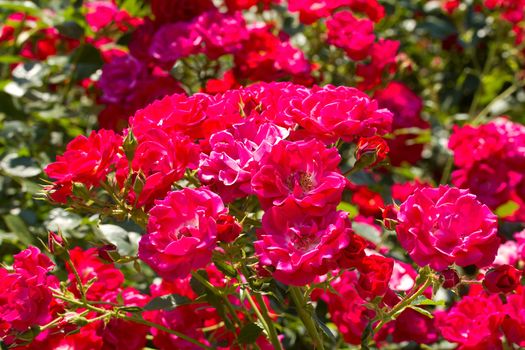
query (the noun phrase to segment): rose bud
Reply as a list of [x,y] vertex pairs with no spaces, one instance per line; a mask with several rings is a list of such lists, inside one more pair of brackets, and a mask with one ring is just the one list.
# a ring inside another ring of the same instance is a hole
[[385,207],[382,211],[383,223],[385,227],[389,230],[394,230],[397,223],[397,214],[398,210],[395,206],[390,204],[390,205],[385,206]]
[[495,293],[507,293],[511,292],[516,289],[520,282],[522,272],[514,267],[510,265],[504,264],[506,265],[501,265],[489,270],[486,274],[483,281],[483,285],[488,292]]
[[222,214],[218,217],[217,224],[217,236],[218,240],[224,242],[228,243],[234,241],[239,235],[242,231],[242,226],[233,216],[226,214]]
[[357,164],[362,163],[359,167],[363,168],[367,166],[372,167],[376,165],[385,160],[388,152],[389,148],[385,140],[379,136],[373,136],[371,137],[361,137],[358,142],[356,151],[355,155]]
[[116,260],[112,255],[111,253],[116,253],[117,249],[118,248],[114,245],[112,244],[108,244],[97,248],[97,251],[99,258],[108,263],[112,263],[116,261]]
[[50,231],[48,233],[48,240],[47,245],[50,252],[52,254],[58,257],[60,257],[67,253],[67,246],[66,242],[64,238],[60,232],[57,233]]
[[443,288],[449,289],[455,287],[460,281],[460,279],[458,275],[456,270],[449,268],[441,272],[441,276],[442,276],[444,281],[442,285]]

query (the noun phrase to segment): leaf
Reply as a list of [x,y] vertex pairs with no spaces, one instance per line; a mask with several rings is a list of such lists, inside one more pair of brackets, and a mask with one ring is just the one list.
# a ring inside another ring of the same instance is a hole
[[320,319],[315,312],[313,315],[313,318],[322,331],[333,341],[337,341],[336,337],[335,336],[325,323],[320,320]]
[[511,200],[501,205],[497,208],[496,207],[495,213],[498,217],[503,218],[513,215],[519,208],[520,206],[515,202]]
[[84,30],[77,22],[73,21],[66,21],[55,26],[61,34],[65,36],[66,37],[73,39],[77,39],[77,40],[82,38],[84,34]]
[[360,236],[368,240],[373,243],[378,244],[381,242],[380,232],[377,231],[377,229],[370,225],[363,223],[356,222],[352,222],[352,229]]
[[71,56],[71,63],[77,66],[74,72],[74,79],[78,81],[89,77],[99,69],[101,68],[104,62],[98,49],[91,45],[86,44],[77,48]]
[[55,208],[50,211],[48,215],[48,219],[45,223],[46,229],[52,231],[61,231],[66,232],[71,231],[80,226],[82,219],[79,215],[65,210],[61,208]]
[[257,339],[259,337],[263,330],[260,326],[255,323],[249,323],[242,327],[239,334],[237,338],[238,343],[243,344],[253,344]]
[[232,278],[237,277],[237,272],[233,266],[229,264],[224,261],[219,259],[216,257],[214,257],[213,261],[216,267],[227,276]]
[[138,242],[140,238],[139,234],[135,232],[129,232],[123,228],[119,226],[110,224],[103,224],[98,227],[103,237],[110,243],[116,246],[119,254],[125,256],[136,255],[138,248]]
[[11,176],[15,177],[26,178],[37,176],[41,173],[41,169],[32,158],[28,157],[20,157],[15,153],[10,153],[1,160],[0,164],[0,168],[4,170],[4,172]]
[[30,14],[38,14],[40,13],[40,9],[34,2],[30,1],[25,1],[5,0],[0,0],[0,7],[4,10],[9,10],[27,13]]
[[423,295],[421,295],[412,301],[411,305],[415,305],[413,306],[420,305],[424,305],[441,306],[445,304],[443,300],[436,301],[434,300],[429,299]]
[[434,317],[431,312],[425,309],[418,307],[419,306],[410,305],[408,307],[431,319],[434,318]]
[[4,221],[9,230],[17,236],[21,242],[27,245],[33,244],[33,237],[31,233],[24,222],[19,217],[14,215],[9,214],[3,216]]
[[353,205],[349,203],[345,202],[340,202],[338,206],[337,205],[337,210],[341,210],[346,212],[348,213],[348,217],[351,219],[355,217],[359,214],[358,209]]
[[172,310],[179,306],[189,304],[193,301],[187,297],[176,294],[167,295],[156,297],[152,299],[144,306],[144,310],[148,311],[159,310]]

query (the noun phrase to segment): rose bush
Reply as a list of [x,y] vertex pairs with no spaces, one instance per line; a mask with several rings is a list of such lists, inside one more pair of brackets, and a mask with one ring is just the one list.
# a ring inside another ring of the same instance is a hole
[[525,347],[524,285],[525,243],[525,128],[524,124],[525,5],[523,1],[461,0],[325,0],[180,0],[0,1],[0,258],[0,346],[11,349],[402,349],[415,347],[502,350]]

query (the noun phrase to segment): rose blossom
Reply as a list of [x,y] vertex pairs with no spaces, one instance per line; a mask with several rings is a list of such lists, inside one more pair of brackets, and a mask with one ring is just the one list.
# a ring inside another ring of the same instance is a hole
[[225,202],[244,197],[252,193],[250,182],[252,177],[252,173],[256,171],[263,156],[271,150],[274,144],[287,137],[289,133],[286,129],[267,123],[259,125],[252,121],[246,121],[245,123],[233,125],[231,129],[218,132],[212,135],[209,142],[212,150],[209,154],[201,153],[198,175],[201,181],[208,185],[222,197]]
[[149,265],[162,277],[167,279],[182,278],[187,276],[191,270],[205,267],[211,260],[212,251],[216,245],[217,238],[217,220],[220,215],[227,212],[220,197],[207,189],[195,189],[185,188],[185,189],[168,193],[165,199],[156,201],[154,207],[150,210],[147,230],[148,234],[143,236],[139,244],[139,257]]
[[366,58],[371,47],[375,40],[375,36],[373,32],[374,27],[373,22],[367,19],[358,19],[354,17],[350,11],[341,11],[334,14],[331,19],[326,22],[328,36],[327,41],[330,44],[343,49],[350,58],[357,61]]
[[321,216],[311,216],[303,209],[293,202],[288,202],[282,206],[271,208],[265,212],[262,221],[262,228],[258,233],[258,241],[254,242],[255,249],[263,265],[271,266],[276,269],[273,273],[274,278],[285,284],[298,285],[304,285],[312,282],[316,276],[325,275],[329,270],[337,267],[337,261],[347,246],[351,246],[354,236],[350,223],[345,212],[341,211],[333,211]]
[[336,87],[330,85],[322,87],[314,87],[304,99],[296,98],[291,100],[292,108],[290,112],[296,122],[305,129],[308,134],[329,143],[335,142],[340,138],[345,141],[352,142],[359,137],[370,137],[376,135],[382,135],[390,131],[392,120],[392,113],[385,109],[380,109],[375,100],[371,100],[366,94],[354,88],[340,86]]
[[428,188],[417,189],[400,207],[398,215],[397,235],[402,247],[407,250],[412,259],[420,266],[430,265],[434,270],[443,270],[454,263],[460,266],[475,265],[479,267],[487,266],[493,262],[499,245],[499,239],[497,235],[497,218],[486,206],[482,204],[469,191],[441,185],[439,188]]
[[93,131],[88,137],[81,135],[72,140],[67,146],[63,155],[57,157],[55,162],[48,165],[44,170],[49,177],[58,181],[51,187],[48,190],[52,199],[58,202],[66,202],[67,197],[71,195],[71,188],[72,182],[79,182],[89,187],[98,185],[106,176],[111,170],[111,166],[115,164],[122,155],[120,149],[122,142],[122,137],[114,132],[106,130]]
[[497,295],[487,296],[483,294],[475,296],[466,296],[450,309],[446,312],[440,312],[435,314],[436,327],[440,330],[442,335],[446,340],[460,344],[462,350],[493,349],[501,349],[501,331],[499,330],[503,317],[502,310],[503,304]]
[[271,151],[259,162],[259,171],[254,174],[251,182],[253,190],[259,198],[264,209],[274,205],[281,205],[287,201],[292,201],[312,213],[321,213],[329,211],[337,206],[341,199],[341,195],[346,185],[346,180],[340,173],[338,167],[340,156],[335,148],[327,148],[319,141],[312,139],[311,140],[294,142],[282,141],[273,147]]
[[522,286],[516,294],[506,296],[507,302],[503,307],[503,311],[505,315],[502,326],[503,331],[508,341],[523,347],[525,346],[525,290]]
[[59,288],[59,281],[53,276],[47,275],[55,266],[48,257],[41,253],[37,247],[30,247],[14,256],[13,271],[0,267],[0,278],[2,282],[2,288],[0,292],[0,338],[8,345],[14,342],[17,334],[27,331],[33,326],[47,324],[52,318],[50,307],[52,302],[52,294],[50,287]]
[[509,293],[515,290],[519,286],[522,275],[522,271],[521,271],[510,265],[506,265],[501,265],[489,270],[485,275],[485,277],[483,281],[483,285],[488,292],[495,293]]

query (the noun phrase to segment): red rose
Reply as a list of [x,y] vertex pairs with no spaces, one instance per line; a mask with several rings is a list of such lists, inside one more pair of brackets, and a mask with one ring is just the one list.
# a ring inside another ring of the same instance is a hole
[[358,268],[360,275],[357,286],[357,290],[360,296],[364,299],[374,299],[375,297],[384,295],[387,291],[389,282],[393,271],[393,260],[379,255],[366,256],[362,261],[362,266]]
[[488,292],[495,293],[507,293],[511,292],[516,289],[520,282],[522,272],[510,265],[506,264],[492,269],[487,272],[483,281],[483,285]]

